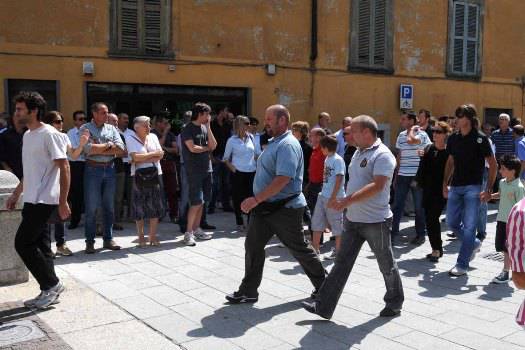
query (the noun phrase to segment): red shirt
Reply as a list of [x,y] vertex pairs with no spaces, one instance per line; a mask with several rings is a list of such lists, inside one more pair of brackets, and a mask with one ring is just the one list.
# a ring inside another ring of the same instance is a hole
[[312,183],[323,183],[323,177],[325,157],[322,152],[321,147],[316,147],[318,148],[314,148],[311,154],[308,172],[309,174],[309,181]]

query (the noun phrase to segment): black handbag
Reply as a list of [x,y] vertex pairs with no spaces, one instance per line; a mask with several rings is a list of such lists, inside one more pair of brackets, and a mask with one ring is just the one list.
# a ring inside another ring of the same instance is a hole
[[156,166],[152,166],[154,167],[140,168],[135,170],[136,183],[139,188],[149,188],[154,187],[160,184],[158,170]]

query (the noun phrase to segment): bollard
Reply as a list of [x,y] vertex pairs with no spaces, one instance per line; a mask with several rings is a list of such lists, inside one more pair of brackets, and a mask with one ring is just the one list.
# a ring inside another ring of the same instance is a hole
[[7,171],[0,170],[0,286],[11,285],[28,281],[29,274],[27,269],[14,248],[14,241],[17,230],[21,221],[22,202],[19,201],[15,210],[11,211],[7,211],[6,206],[6,201],[13,192],[19,183],[18,178],[13,174]]

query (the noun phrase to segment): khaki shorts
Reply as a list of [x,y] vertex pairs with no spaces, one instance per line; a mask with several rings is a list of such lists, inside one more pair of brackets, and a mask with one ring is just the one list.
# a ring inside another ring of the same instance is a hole
[[335,236],[340,236],[342,232],[343,220],[343,211],[337,211],[333,209],[327,207],[328,199],[319,194],[313,215],[312,220],[312,231],[324,231],[325,228],[331,228],[332,234]]

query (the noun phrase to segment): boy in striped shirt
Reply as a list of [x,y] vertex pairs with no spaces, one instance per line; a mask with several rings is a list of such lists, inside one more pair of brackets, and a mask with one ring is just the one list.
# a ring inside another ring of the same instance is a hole
[[[512,279],[518,289],[525,289],[525,199],[522,200],[513,206],[509,215],[506,229],[507,231],[507,248],[511,263]],[[525,299],[518,311],[516,318],[516,322],[521,326],[525,326]]]

